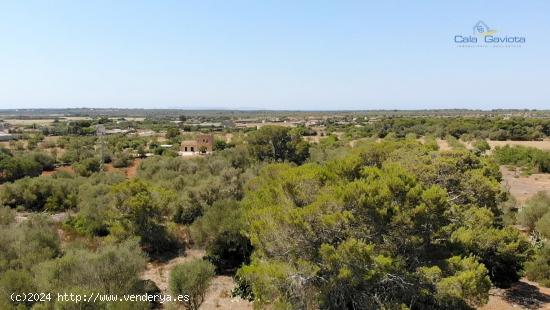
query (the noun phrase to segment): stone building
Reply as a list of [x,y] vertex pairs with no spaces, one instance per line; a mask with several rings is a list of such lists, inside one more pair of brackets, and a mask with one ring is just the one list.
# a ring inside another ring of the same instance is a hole
[[213,151],[213,147],[214,139],[213,135],[205,134],[200,134],[196,136],[195,140],[187,140],[182,142],[181,145],[180,150],[182,154],[197,153],[210,153]]

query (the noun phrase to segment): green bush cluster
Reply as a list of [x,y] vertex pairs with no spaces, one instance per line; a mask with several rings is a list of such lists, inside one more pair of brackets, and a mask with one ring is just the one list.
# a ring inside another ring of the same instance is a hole
[[249,284],[256,301],[261,304],[291,308],[315,308],[331,309],[360,308],[367,304],[373,309],[403,308],[422,309],[470,309],[486,303],[491,284],[505,287],[518,280],[531,251],[529,241],[514,227],[503,227],[498,205],[505,197],[499,186],[500,174],[496,165],[468,151],[434,152],[430,147],[411,139],[362,143],[333,159],[317,164],[311,163],[296,167],[286,164],[271,164],[262,169],[259,176],[250,183],[242,204],[245,211],[246,231],[254,248],[251,263],[240,268],[238,278]]
[[211,207],[207,209],[204,215],[194,222],[191,228],[193,240],[198,244],[206,248],[206,258],[215,265],[217,273],[233,273],[244,263],[248,263],[249,258],[252,251],[252,247],[247,237],[241,232],[244,225],[244,219],[242,210],[236,201],[221,200],[214,203]]
[[433,135],[442,138],[449,135],[459,138],[468,136],[472,138],[498,140],[539,140],[550,136],[550,121],[546,118],[534,118],[514,117],[506,119],[502,117],[467,117],[463,116],[449,117],[439,117],[435,116],[429,117],[388,116],[378,118],[374,120],[362,123],[360,127],[352,127],[346,128],[349,134],[355,137],[362,136],[374,136],[382,138],[386,137],[390,133],[399,138],[404,138],[408,133],[413,133],[419,136]]
[[273,126],[263,126],[258,130],[251,133],[248,138],[247,141],[253,155],[255,155],[259,160],[274,161],[289,161],[299,164],[304,162],[309,156],[309,144],[302,140],[301,134],[293,132],[289,127]]
[[529,171],[535,170],[542,173],[546,173],[550,172],[550,152],[531,147],[517,146],[511,146],[507,145],[503,147],[496,147],[494,151],[494,156],[498,163],[504,165],[512,165],[526,168]]
[[56,177],[43,177],[31,178],[27,177],[4,185],[0,190],[0,205],[3,205],[24,210],[35,211],[62,211],[76,207],[77,203],[78,187],[80,180],[72,178]]
[[550,194],[547,192],[539,192],[527,201],[526,205],[521,209],[517,217],[518,223],[527,228],[530,233],[533,234],[538,243],[533,261],[526,263],[526,275],[529,280],[536,281],[545,286],[550,287]]
[[465,149],[465,145],[452,135],[447,135],[445,138],[448,144],[454,149]]
[[24,153],[18,152],[14,153],[9,150],[0,147],[0,183],[14,181],[26,177],[32,177],[40,175],[45,170],[50,170],[54,168],[55,161],[54,158],[47,154],[39,152],[30,152]]
[[198,310],[200,306],[203,302],[206,294],[207,289],[214,275],[214,266],[207,261],[201,260],[196,260],[189,263],[177,265],[171,270],[169,283],[170,290],[174,296],[181,295],[183,296],[188,295],[188,301],[184,301],[183,305],[186,309],[193,310]]

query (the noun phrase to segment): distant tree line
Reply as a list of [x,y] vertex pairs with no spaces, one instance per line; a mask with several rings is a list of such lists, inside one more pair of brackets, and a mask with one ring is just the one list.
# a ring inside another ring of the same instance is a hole
[[546,118],[534,118],[514,117],[510,118],[496,117],[407,117],[383,117],[385,118],[374,119],[370,121],[360,121],[361,127],[353,127],[349,128],[349,134],[356,136],[376,136],[382,138],[391,133],[395,134],[398,137],[404,137],[409,133],[413,133],[419,136],[433,135],[442,138],[448,135],[466,140],[470,140],[477,138],[496,140],[538,140],[550,136],[550,119]]

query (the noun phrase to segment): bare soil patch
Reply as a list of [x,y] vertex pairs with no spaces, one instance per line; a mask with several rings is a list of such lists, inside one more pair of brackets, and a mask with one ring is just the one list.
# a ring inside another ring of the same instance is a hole
[[322,137],[317,135],[313,136],[305,136],[303,137],[305,141],[309,142],[310,143],[319,143]]
[[204,303],[201,305],[200,309],[207,310],[223,309],[246,310],[253,309],[252,303],[237,297],[232,297],[231,292],[235,285],[233,278],[226,276],[216,276],[212,281],[207,293]]
[[449,151],[454,149],[448,144],[448,142],[446,140],[438,139],[436,139],[437,145],[439,146],[439,150],[444,151]]
[[[232,297],[231,292],[235,286],[234,280],[228,276],[217,276],[212,279],[211,284],[207,292],[204,303],[199,308],[208,310],[215,309],[227,309],[248,310],[253,308],[251,303],[238,297]],[[172,259],[166,262],[152,262],[148,263],[145,271],[140,278],[150,280],[154,282],[164,294],[169,293],[169,275],[171,270],[177,265],[187,263],[197,259],[202,259],[205,254],[204,250],[196,249],[188,249],[184,256],[180,256]]]
[[45,118],[43,119],[5,119],[4,121],[9,124],[11,125],[18,126],[23,126],[36,124],[39,125],[47,125],[53,123],[55,119],[51,118]]
[[49,171],[43,171],[41,175],[42,176],[49,176],[53,175],[58,172],[65,172],[73,174],[76,172],[72,166],[59,166],[61,167],[57,167],[53,170]]
[[177,265],[185,263],[192,261],[196,259],[201,259],[205,254],[204,250],[194,249],[187,249],[184,256],[179,256],[168,261],[164,262],[152,262],[148,263],[146,269],[141,278],[146,280],[150,280],[154,282],[158,286],[161,291],[166,292],[168,291],[168,284],[170,271]]
[[540,191],[550,191],[550,174],[541,174],[543,173],[532,174],[528,176],[522,175],[519,170],[514,171],[506,167],[501,167],[500,170],[503,176],[503,184],[518,201],[521,204]]
[[126,174],[127,178],[135,178],[137,174],[137,171],[141,162],[141,159],[137,158],[139,159],[135,159],[130,166],[126,168]]
[[483,310],[534,309],[550,309],[550,288],[539,287],[538,284],[525,279],[524,279],[514,284],[508,289],[501,289],[495,288],[491,289],[489,301],[486,305],[479,309]]
[[136,157],[128,167],[120,168],[116,168],[111,164],[105,164],[104,167],[105,171],[110,172],[118,172],[123,174],[129,179],[135,178],[137,174],[138,169],[142,159]]

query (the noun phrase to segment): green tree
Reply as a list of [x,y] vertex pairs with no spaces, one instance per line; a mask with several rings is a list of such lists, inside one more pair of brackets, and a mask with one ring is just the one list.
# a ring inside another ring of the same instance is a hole
[[179,129],[176,127],[168,127],[165,135],[166,139],[172,139],[180,135]]
[[247,237],[241,233],[244,222],[243,214],[239,204],[235,201],[219,200],[206,210],[203,216],[193,223],[191,229],[193,240],[198,244],[206,247],[207,259],[213,263],[219,273],[233,272],[244,263],[248,263],[252,248]]
[[110,232],[120,239],[126,238],[132,235],[136,235],[140,237],[141,243],[149,253],[160,253],[174,246],[174,242],[168,233],[164,225],[162,220],[165,215],[166,208],[173,196],[169,192],[159,189],[155,189],[150,185],[138,179],[136,179],[113,186],[113,205],[115,210],[114,219],[109,228]]
[[93,157],[91,158],[83,159],[83,160],[74,165],[74,168],[77,173],[82,176],[90,176],[92,173],[101,171],[100,170],[100,161],[97,157]]
[[470,307],[477,307],[487,303],[491,286],[491,282],[488,276],[488,272],[484,265],[480,263],[472,256],[465,258],[454,256],[446,260],[448,270],[452,275],[444,278],[437,282],[436,286],[439,297],[442,302],[454,308],[459,308],[462,303],[466,303]]
[[300,135],[291,135],[290,128],[278,126],[263,126],[258,130],[251,133],[247,140],[253,154],[260,160],[283,161],[291,161],[299,164],[304,162],[309,157],[309,144],[302,139]]
[[489,143],[484,139],[479,139],[481,140],[477,140],[473,143],[473,147],[481,153],[485,153],[487,151],[491,149]]
[[486,303],[491,282],[503,286],[517,280],[530,253],[530,244],[515,227],[502,227],[498,206],[503,198],[499,183],[500,174],[497,165],[466,150],[439,153],[412,139],[396,140],[360,143],[351,149],[345,149],[326,162],[296,166],[285,164],[271,164],[264,167],[257,178],[250,182],[242,203],[246,221],[245,230],[254,248],[251,261],[237,272],[238,278],[249,284],[258,305],[292,308],[352,309],[368,303],[373,309],[403,308],[426,309],[470,308]]

